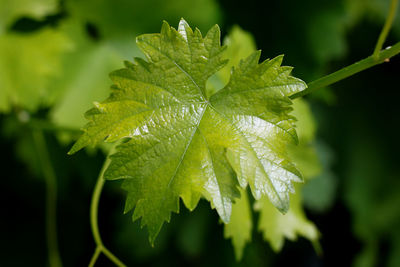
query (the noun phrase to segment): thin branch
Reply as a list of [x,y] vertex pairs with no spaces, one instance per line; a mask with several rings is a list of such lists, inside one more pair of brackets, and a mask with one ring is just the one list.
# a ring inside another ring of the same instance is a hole
[[384,25],[379,37],[373,53],[373,58],[377,59],[389,32],[394,20],[396,14],[398,2],[398,0],[391,0],[389,11],[389,13],[387,17]]
[[[90,219],[92,232],[96,245],[96,249],[94,254],[88,266],[94,266],[97,259],[102,251],[106,257],[107,256],[112,262],[118,266],[127,266],[105,247],[102,241],[99,230],[98,223],[98,210],[101,193],[105,182],[104,177],[104,173],[108,167],[111,162],[110,158],[107,155],[107,157],[103,165],[97,180],[94,191],[92,197],[90,212]],[[110,155],[115,151],[113,147],[109,154]]]
[[93,255],[88,266],[89,267],[93,267],[95,264],[102,251],[102,249],[101,248],[97,246]]
[[392,57],[400,53],[400,41],[393,46],[383,50],[378,53],[378,57],[375,59],[373,55],[353,64],[321,78],[309,83],[307,89],[297,93],[290,96],[291,99],[295,99],[304,96],[313,92],[318,89],[328,86],[344,79],[357,73],[387,61]]
[[38,130],[33,131],[33,138],[36,146],[41,167],[45,179],[46,185],[46,233],[47,239],[48,255],[49,265],[52,267],[61,267],[62,265],[60,257],[58,248],[57,233],[57,211],[56,213],[57,205],[57,181],[55,173],[51,163],[46,144],[44,136],[42,132]]

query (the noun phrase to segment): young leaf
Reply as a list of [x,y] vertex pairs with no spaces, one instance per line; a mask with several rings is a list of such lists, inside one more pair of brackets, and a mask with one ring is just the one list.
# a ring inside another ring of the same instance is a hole
[[317,150],[315,144],[315,140],[316,124],[312,113],[308,104],[305,100],[300,98],[293,101],[293,111],[291,114],[298,119],[296,122],[296,128],[299,140],[299,143],[296,145],[288,145],[289,156],[291,160],[295,163],[295,165],[300,171],[305,179],[308,180],[315,177],[321,173],[322,167],[319,159],[317,154]]
[[241,195],[240,199],[237,199],[232,207],[232,211],[231,218],[229,223],[225,224],[224,231],[224,238],[232,238],[232,241],[235,252],[236,259],[239,261],[242,258],[245,245],[251,241],[251,237],[253,225],[252,216],[250,205],[247,192],[243,189],[239,190]]
[[224,45],[228,47],[224,52],[229,61],[227,65],[217,73],[218,78],[225,84],[229,81],[231,74],[232,68],[238,65],[242,59],[247,57],[256,51],[256,45],[252,35],[250,33],[243,30],[238,26],[234,26],[229,33],[224,39]]
[[260,211],[260,216],[258,228],[263,234],[264,238],[270,243],[273,250],[277,252],[281,250],[283,246],[285,238],[293,241],[296,240],[298,235],[300,235],[314,242],[317,242],[319,234],[317,229],[314,224],[307,219],[302,208],[301,197],[301,186],[296,186],[296,193],[291,197],[290,202],[291,207],[287,214],[284,215],[278,212],[265,197],[262,198],[255,203],[255,209]]
[[148,34],[137,37],[137,44],[149,61],[137,58],[134,64],[126,61],[126,68],[112,72],[111,77],[114,83],[110,97],[85,114],[89,122],[84,129],[84,133],[71,149],[71,154],[88,145],[95,145],[102,141],[111,142],[124,138],[129,138],[127,142],[119,146],[105,175],[106,179],[124,179],[123,187],[128,193],[125,212],[135,208],[133,219],[142,218],[142,226],[147,225],[152,243],[163,223],[170,220],[170,212],[179,212],[179,197],[188,209],[193,210],[203,195],[217,211],[224,222],[229,223],[233,200],[239,196],[238,186],[244,188],[248,183],[255,198],[267,195],[271,202],[282,212],[287,212],[289,204],[289,192],[293,191],[292,181],[301,181],[301,175],[288,159],[286,145],[297,141],[293,117],[289,115],[291,102],[288,96],[304,89],[306,84],[290,75],[291,67],[281,67],[282,56],[258,64],[260,52],[255,52],[241,62],[233,72],[227,86],[210,96],[206,94],[206,80],[226,64],[222,57],[219,28],[215,25],[203,38],[198,28],[194,31],[182,19],[177,30],[164,23],[160,34]]

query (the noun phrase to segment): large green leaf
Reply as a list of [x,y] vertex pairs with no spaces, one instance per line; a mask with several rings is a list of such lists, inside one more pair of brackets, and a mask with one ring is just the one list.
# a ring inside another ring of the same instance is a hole
[[106,179],[124,179],[123,188],[128,191],[125,212],[134,208],[133,220],[142,217],[142,225],[147,225],[150,235],[150,241],[153,242],[164,221],[170,221],[170,212],[179,212],[179,197],[188,209],[193,210],[201,197],[208,199],[226,224],[230,220],[233,200],[239,196],[238,188],[249,185],[256,200],[265,195],[282,212],[287,212],[289,205],[289,192],[293,191],[292,181],[301,181],[301,175],[288,158],[286,148],[288,143],[295,143],[297,139],[293,117],[289,115],[291,102],[288,96],[305,88],[305,82],[290,76],[291,68],[281,66],[282,56],[258,64],[260,52],[255,52],[241,62],[233,71],[228,84],[211,96],[206,93],[206,80],[226,64],[222,57],[223,48],[220,44],[220,32],[218,26],[212,27],[204,38],[197,28],[194,32],[183,19],[177,30],[164,23],[160,34],[146,34],[137,38],[137,43],[149,61],[137,58],[135,64],[126,61],[126,68],[112,72],[111,77],[114,83],[111,96],[85,114],[89,121],[82,136],[71,149],[71,154],[88,145],[95,145],[102,141],[111,142],[128,137],[127,142],[119,146],[105,175]]

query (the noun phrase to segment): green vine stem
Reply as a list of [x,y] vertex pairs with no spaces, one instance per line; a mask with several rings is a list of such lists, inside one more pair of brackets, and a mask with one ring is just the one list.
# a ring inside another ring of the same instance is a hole
[[38,130],[33,130],[33,137],[38,154],[39,159],[46,184],[46,207],[45,211],[46,221],[46,231],[48,254],[48,259],[50,267],[61,267],[62,265],[60,257],[58,248],[57,235],[57,218],[56,220],[57,212],[56,213],[57,205],[57,182],[55,173],[51,163],[46,144],[43,132]]
[[394,20],[395,16],[397,10],[398,0],[391,0],[388,16],[387,17],[383,28],[381,32],[374,50],[373,55],[375,59],[377,59],[380,52],[386,39]]
[[290,96],[291,99],[295,99],[304,96],[313,92],[318,89],[328,86],[362,71],[384,62],[388,62],[390,58],[400,53],[400,42],[399,42],[393,46],[383,50],[379,52],[377,59],[372,55],[360,61],[339,70],[331,74],[325,76],[308,84],[308,88],[298,93],[294,94]]
[[331,74],[325,76],[312,82],[308,83],[308,88],[305,90],[290,96],[291,99],[295,99],[304,96],[313,92],[318,89],[328,86],[362,71],[384,62],[388,62],[390,58],[400,53],[400,41],[391,47],[381,50],[392,25],[397,10],[398,0],[391,0],[389,11],[386,21],[378,39],[376,46],[372,55],[362,60],[351,65],[341,69]]
[[[93,267],[97,260],[101,253],[102,253],[118,266],[127,266],[105,247],[102,241],[99,230],[98,223],[98,210],[100,198],[101,193],[105,182],[104,177],[104,172],[108,167],[111,161],[108,155],[103,165],[97,180],[92,197],[90,212],[90,218],[92,233],[96,244],[96,248],[94,253],[90,261],[89,267]],[[110,150],[109,156],[110,155],[115,152],[114,148]]]

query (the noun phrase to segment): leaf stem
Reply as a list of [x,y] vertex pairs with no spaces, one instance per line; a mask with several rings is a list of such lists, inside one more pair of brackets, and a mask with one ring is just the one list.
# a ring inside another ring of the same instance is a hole
[[50,267],[61,267],[62,265],[60,257],[58,248],[57,235],[57,211],[56,213],[57,205],[57,181],[55,173],[51,163],[46,144],[44,136],[42,131],[38,130],[33,130],[33,137],[36,147],[43,174],[45,179],[46,185],[46,202],[45,217],[47,242],[48,254],[48,259]]
[[[104,177],[104,172],[108,167],[111,161],[108,155],[103,165],[97,180],[94,191],[92,197],[90,212],[90,219],[92,232],[94,240],[96,244],[96,249],[89,264],[90,267],[94,265],[101,252],[110,259],[115,265],[120,266],[127,266],[105,247],[102,241],[99,230],[98,223],[98,210],[101,193],[105,182]],[[114,152],[114,148],[110,150],[109,156]]]
[[386,48],[378,53],[378,57],[376,58],[372,55],[364,59],[346,67],[309,83],[307,89],[297,93],[290,96],[290,99],[295,99],[304,96],[313,92],[318,89],[328,86],[355,74],[362,71],[384,62],[388,62],[390,58],[400,53],[400,41],[393,46]]
[[397,10],[398,0],[391,0],[389,11],[389,12],[382,30],[380,34],[373,53],[374,58],[377,59],[389,32],[394,20],[395,16]]

